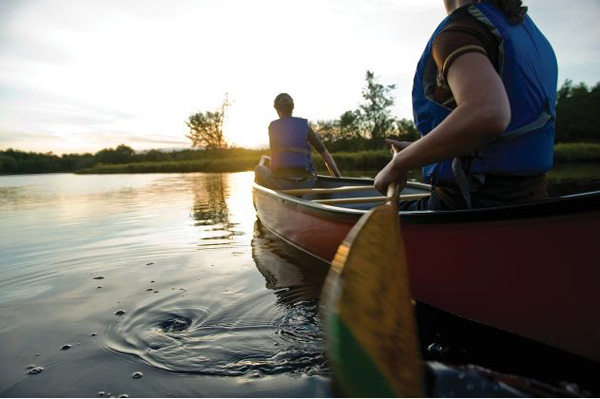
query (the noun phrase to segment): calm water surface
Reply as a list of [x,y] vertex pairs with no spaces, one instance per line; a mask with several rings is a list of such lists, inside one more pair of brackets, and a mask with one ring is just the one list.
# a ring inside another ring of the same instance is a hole
[[329,396],[329,381],[317,309],[317,299],[327,268],[290,250],[258,225],[251,197],[252,173],[230,174],[175,174],[82,176],[67,174],[16,176],[0,176],[0,396],[28,396],[132,396]]
[[[0,176],[0,396],[59,397],[129,396],[133,397],[238,396],[330,396],[329,373],[325,358],[316,302],[328,267],[295,251],[266,232],[257,221],[251,198],[252,173],[224,174],[190,174],[92,175],[55,174],[51,175]],[[553,196],[600,188],[598,165],[552,171],[550,191]]]

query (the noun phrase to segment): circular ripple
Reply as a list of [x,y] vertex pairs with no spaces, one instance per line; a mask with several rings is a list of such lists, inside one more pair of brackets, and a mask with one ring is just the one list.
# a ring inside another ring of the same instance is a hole
[[232,304],[210,308],[170,302],[166,300],[158,300],[149,305],[129,311],[106,326],[105,344],[109,350],[136,356],[148,365],[171,372],[221,376],[238,376],[251,373],[253,377],[284,373],[322,374],[327,372],[316,302],[299,302],[293,306],[275,307],[268,293]]

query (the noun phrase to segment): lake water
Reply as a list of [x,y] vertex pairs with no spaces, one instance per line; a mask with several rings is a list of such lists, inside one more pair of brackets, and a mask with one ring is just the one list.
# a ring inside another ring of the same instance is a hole
[[128,395],[132,397],[233,396],[329,396],[329,381],[316,302],[328,267],[301,256],[261,229],[257,221],[251,198],[252,173],[229,174],[76,175],[62,174],[0,177],[0,355],[0,396],[88,397]]
[[[132,397],[242,396],[319,397],[331,395],[317,303],[327,267],[287,246],[262,229],[257,221],[251,198],[252,172],[229,174],[201,174],[89,175],[57,174],[53,175],[0,176],[0,396],[21,397],[83,397],[128,395]],[[568,194],[571,173],[562,171],[552,191]],[[600,189],[598,167],[590,167],[586,187]]]

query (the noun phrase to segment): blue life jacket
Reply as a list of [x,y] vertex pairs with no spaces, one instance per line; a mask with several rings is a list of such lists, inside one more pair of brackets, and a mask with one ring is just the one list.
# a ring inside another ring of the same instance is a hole
[[308,120],[294,117],[283,117],[279,119],[272,121],[269,127],[269,136],[271,155],[271,169],[273,172],[280,168],[301,168],[312,173],[314,170],[311,158],[311,148],[308,139]]
[[[467,12],[488,27],[499,43],[499,61],[496,67],[505,87],[510,104],[512,118],[509,125],[500,138],[488,144],[469,160],[469,175],[499,174],[506,175],[536,175],[547,171],[552,167],[555,130],[555,113],[557,74],[557,61],[551,45],[527,15],[521,24],[511,25],[500,9],[485,1],[467,6]],[[450,22],[448,16],[434,32],[418,64],[413,87],[413,110],[416,127],[422,136],[426,135],[443,121],[453,110],[434,101],[432,95],[436,86],[437,68],[432,56],[432,45],[437,35]],[[452,158],[423,167],[423,179],[433,184],[456,184]]]

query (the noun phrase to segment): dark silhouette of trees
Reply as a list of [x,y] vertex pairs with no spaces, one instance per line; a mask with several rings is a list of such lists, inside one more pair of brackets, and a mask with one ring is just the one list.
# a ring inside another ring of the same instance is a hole
[[132,148],[126,145],[122,144],[113,149],[114,148],[109,148],[101,150],[95,154],[95,159],[99,162],[105,164],[122,164],[132,162],[135,152]]
[[192,141],[192,148],[202,148],[219,151],[228,147],[224,135],[223,127],[225,120],[227,108],[231,105],[226,95],[220,107],[213,112],[209,111],[205,112],[200,112],[190,115],[186,123],[190,130],[190,134],[185,136]]
[[391,109],[394,104],[394,99],[392,95],[395,85],[384,85],[378,82],[373,72],[366,71],[366,84],[362,91],[363,102],[357,109],[344,112],[337,120],[318,121],[310,125],[318,133],[330,151],[356,151],[386,148],[384,138],[392,137],[406,141],[413,141],[420,137],[412,120],[395,118],[391,113]]
[[572,80],[566,80],[557,93],[557,101],[556,142],[590,141],[595,142],[600,141],[600,98],[600,82],[590,89],[583,83],[574,86]]
[[394,122],[390,109],[394,104],[394,99],[391,93],[395,88],[395,85],[383,85],[377,81],[373,72],[367,70],[366,75],[366,86],[362,91],[362,96],[364,101],[359,107],[357,112],[358,122],[361,129],[362,136],[371,139],[373,147],[379,147],[383,145],[385,137],[390,133],[393,128]]

